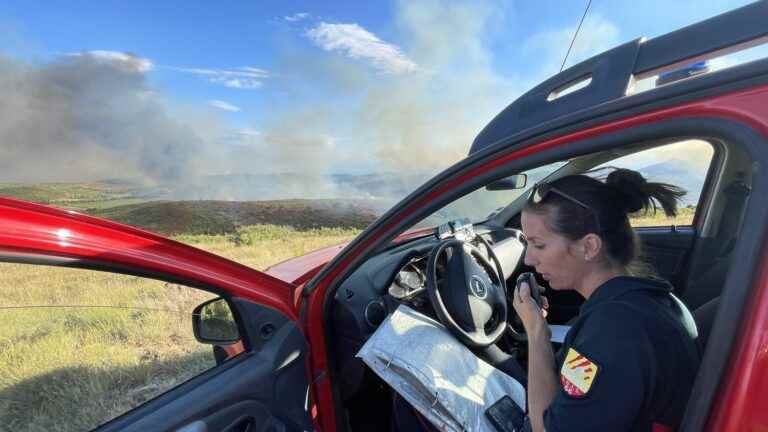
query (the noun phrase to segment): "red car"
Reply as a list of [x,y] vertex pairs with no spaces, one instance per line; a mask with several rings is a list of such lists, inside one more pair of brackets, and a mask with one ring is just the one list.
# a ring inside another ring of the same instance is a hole
[[[143,276],[206,289],[221,295],[222,300],[202,305],[195,312],[196,337],[224,348],[218,357],[231,359],[101,426],[99,430],[186,431],[305,430],[388,430],[392,413],[392,392],[354,355],[381,323],[400,303],[428,312],[432,306],[425,294],[425,274],[435,270],[427,259],[432,251],[453,240],[489,245],[485,253],[498,256],[505,279],[513,280],[526,269],[522,261],[525,246],[518,230],[526,190],[536,182],[612,164],[636,166],[669,181],[694,178],[690,217],[685,223],[635,228],[659,274],[672,282],[679,296],[695,314],[705,355],[680,430],[743,431],[768,429],[768,255],[765,249],[768,221],[768,66],[768,59],[674,80],[666,79],[645,91],[633,91],[631,83],[759,43],[768,37],[768,2],[759,2],[654,39],[632,41],[571,67],[524,94],[492,120],[473,142],[469,155],[413,192],[346,246],[329,248],[275,266],[263,273],[206,252],[137,229],[82,215],[11,199],[0,199],[0,255],[3,261],[77,267]],[[578,298],[548,291],[551,322],[564,324],[578,312]],[[520,343],[504,335],[496,343],[513,353]],[[647,152],[668,158],[663,166],[650,165]],[[681,166],[698,168],[697,175],[680,175]],[[448,219],[436,228],[419,228]]]

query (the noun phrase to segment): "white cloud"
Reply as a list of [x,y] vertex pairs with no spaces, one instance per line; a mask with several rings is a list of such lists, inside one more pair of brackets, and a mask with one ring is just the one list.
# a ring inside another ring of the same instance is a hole
[[226,87],[238,89],[257,89],[263,86],[263,80],[272,76],[268,71],[257,68],[245,66],[233,69],[217,69],[195,68],[169,67],[169,69],[179,72],[192,74],[197,76],[206,77],[209,82],[226,86]]
[[236,78],[213,77],[215,78],[210,78],[209,82],[220,84],[225,86],[225,87],[237,89],[246,89],[250,90],[255,89],[262,87],[263,83],[260,81],[252,79]]
[[139,73],[144,73],[153,69],[154,65],[149,59],[139,57],[133,54],[129,53],[115,51],[101,50],[95,50],[91,51],[86,51],[78,53],[67,54],[74,57],[88,57],[97,61],[116,65],[126,70]]
[[367,60],[376,68],[386,73],[399,74],[413,72],[419,70],[419,66],[402,53],[399,47],[380,40],[377,36],[356,24],[331,24],[323,22],[305,34],[317,45],[327,51],[339,51],[345,53],[349,58]]
[[209,106],[220,109],[225,111],[234,112],[238,112],[242,110],[238,107],[224,101],[218,100],[210,100],[208,104]]
[[194,68],[190,68],[172,67],[171,69],[181,72],[189,73],[198,75],[220,77],[245,77],[259,79],[266,78],[270,76],[268,72],[262,69],[250,67],[241,67],[233,69],[216,69]]
[[239,68],[238,67],[238,71],[242,73],[242,72],[251,73],[255,75],[253,76],[259,76],[265,78],[269,77],[270,75],[268,72],[262,69],[244,66]]
[[284,20],[291,22],[295,22],[300,21],[306,19],[310,17],[310,14],[305,12],[301,12],[303,13],[298,13],[288,16],[284,16]]

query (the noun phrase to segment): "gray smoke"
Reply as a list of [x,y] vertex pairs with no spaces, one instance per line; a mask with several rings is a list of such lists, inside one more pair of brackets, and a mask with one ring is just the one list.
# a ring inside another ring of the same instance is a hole
[[[333,25],[323,22],[303,22],[304,28],[292,27],[293,34],[303,35],[315,45],[308,49],[302,41],[285,39],[279,68],[283,73],[269,85],[278,86],[284,100],[302,101],[299,110],[294,103],[283,109],[278,100],[270,117],[264,119],[258,127],[263,133],[261,141],[266,150],[262,158],[270,161],[269,166],[284,169],[289,165],[315,177],[295,177],[295,189],[324,196],[401,198],[434,174],[465,157],[474,137],[490,119],[520,93],[521,86],[497,74],[491,64],[491,52],[486,42],[496,25],[495,17],[503,14],[502,6],[484,2],[403,2],[397,5],[395,21],[399,41],[384,41],[353,23]],[[339,168],[385,174],[375,179],[335,177],[330,181],[318,180]],[[336,49],[329,33],[335,29],[343,34],[335,41],[342,48]],[[390,188],[384,181],[397,179]]]
[[[302,19],[282,42],[278,67],[256,97],[268,98],[267,117],[255,119],[250,133],[238,134],[228,130],[216,117],[171,106],[146,83],[145,75],[153,65],[137,56],[107,52],[67,55],[46,64],[32,64],[0,57],[0,152],[0,181],[79,181],[112,178],[137,178],[165,186],[178,196],[206,199],[256,199],[289,197],[400,198],[433,174],[464,157],[480,128],[528,86],[508,70],[503,77],[493,69],[488,42],[495,30],[503,27],[504,6],[489,2],[428,0],[421,2],[402,1],[397,5],[394,24],[397,41],[381,41],[358,25],[336,26],[365,38],[368,46],[381,51],[364,54],[352,44],[336,52],[327,38],[334,27],[326,24],[324,46],[308,46],[307,41],[321,22]],[[372,178],[333,176],[338,172],[383,174]],[[380,53],[410,67],[387,68]]]
[[[434,174],[465,157],[474,137],[489,120],[520,93],[521,86],[497,74],[491,64],[491,52],[486,42],[495,27],[494,17],[503,15],[502,6],[486,2],[401,1],[397,6],[395,22],[402,52],[407,59],[395,58],[396,62],[412,61],[417,65],[398,73],[389,73],[375,61],[366,62],[365,57],[350,55],[341,50],[329,52],[323,51],[286,55],[284,67],[295,72],[298,79],[314,84],[306,93],[313,93],[321,89],[330,96],[313,104],[314,110],[324,112],[327,124],[319,126],[352,139],[355,150],[341,142],[337,155],[351,161],[372,161],[382,171],[410,174]],[[306,33],[313,36],[318,28],[328,29],[326,24],[320,23]],[[287,130],[277,126],[272,134],[281,135]],[[293,94],[300,93],[304,87],[289,89]],[[288,126],[292,122],[277,122]]]
[[50,63],[38,66],[0,56],[0,91],[3,95],[0,104],[0,175],[4,181],[79,181],[110,178],[138,177],[157,182],[173,182],[196,172],[194,155],[204,148],[203,142],[188,125],[171,116],[145,82],[145,61],[130,55],[109,61],[91,54],[64,56]]

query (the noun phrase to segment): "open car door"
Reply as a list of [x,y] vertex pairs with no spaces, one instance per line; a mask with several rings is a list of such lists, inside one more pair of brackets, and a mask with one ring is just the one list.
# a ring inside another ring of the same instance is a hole
[[[0,418],[13,430],[176,431],[313,430],[309,404],[305,338],[297,325],[290,284],[217,256],[144,231],[71,212],[0,197],[0,269],[4,273],[0,297],[0,344],[3,370],[14,372],[0,381]],[[224,324],[217,329],[206,320],[220,312]]]

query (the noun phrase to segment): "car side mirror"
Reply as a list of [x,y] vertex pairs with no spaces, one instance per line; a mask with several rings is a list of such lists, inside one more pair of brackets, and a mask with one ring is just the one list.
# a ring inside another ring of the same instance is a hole
[[200,342],[206,344],[224,345],[236,343],[240,341],[240,337],[238,327],[228,303],[222,298],[217,298],[205,302],[197,306],[193,311],[192,317],[193,331],[196,339]]
[[487,185],[486,189],[490,191],[512,190],[525,188],[527,183],[527,174],[517,174],[493,182]]

